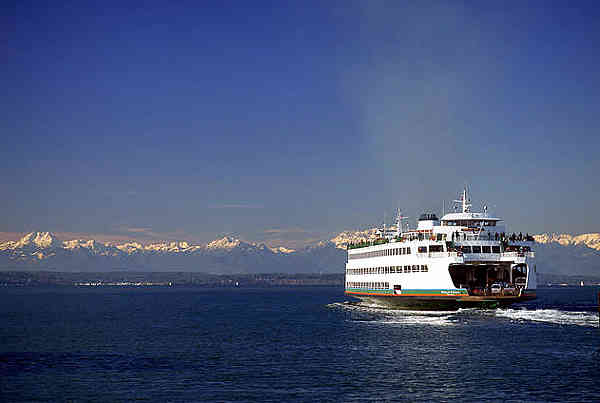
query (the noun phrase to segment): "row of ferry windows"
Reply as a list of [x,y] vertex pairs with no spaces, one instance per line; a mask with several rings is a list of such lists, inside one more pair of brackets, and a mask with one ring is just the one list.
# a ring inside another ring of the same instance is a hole
[[372,257],[393,256],[411,254],[411,247],[401,247],[403,248],[383,249],[385,250],[372,251],[354,254],[349,254],[348,258],[351,259],[368,258]]
[[460,249],[463,253],[500,253],[500,246],[461,246]]
[[[349,255],[349,260],[354,259],[376,257],[397,256],[411,254],[411,247],[404,247],[402,248],[396,248],[373,251]],[[444,248],[443,245],[431,245],[427,246],[419,246],[417,250],[418,253],[439,252],[443,252]]]
[[389,283],[387,282],[346,282],[346,288],[355,288],[376,289],[389,289]]
[[[404,248],[397,248],[366,252],[355,254],[351,254],[348,256],[349,260],[363,258],[391,256],[396,256],[400,255],[411,254],[411,247],[406,247]],[[500,253],[500,246],[460,246],[459,249],[464,253]],[[425,246],[419,246],[416,252],[420,253],[443,252],[443,245],[430,245],[429,247]]]
[[389,266],[381,267],[359,268],[347,269],[347,274],[350,275],[377,274],[409,273],[414,272],[428,272],[428,265],[405,265],[403,266]]
[[483,226],[496,226],[496,221],[485,221],[461,220],[456,220],[454,221],[442,221],[441,224],[443,226],[455,226],[476,227],[480,227],[483,222]]

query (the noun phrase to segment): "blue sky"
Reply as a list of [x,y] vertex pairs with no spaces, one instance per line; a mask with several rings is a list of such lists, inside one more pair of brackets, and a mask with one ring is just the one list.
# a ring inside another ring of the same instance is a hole
[[484,202],[516,232],[600,232],[599,140],[600,72],[598,8],[594,2],[348,2],[108,2],[89,4],[78,2],[19,2],[2,17],[6,36],[4,52],[0,159],[3,219],[1,232],[23,232],[37,230],[118,235],[133,238],[209,240],[225,234],[277,243],[323,238],[340,231],[374,226],[400,206],[412,218],[424,210],[441,211],[443,201],[453,200],[467,182],[477,208]]

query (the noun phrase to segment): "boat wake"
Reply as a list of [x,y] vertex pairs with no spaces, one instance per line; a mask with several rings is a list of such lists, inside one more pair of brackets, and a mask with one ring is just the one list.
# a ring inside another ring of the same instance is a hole
[[347,303],[337,303],[327,304],[328,308],[344,310],[350,314],[349,320],[356,322],[362,322],[376,324],[397,325],[395,324],[408,325],[433,325],[442,326],[455,325],[459,320],[459,315],[460,311],[439,311],[399,310],[391,309],[373,304],[345,302]]
[[555,309],[512,309],[498,309],[494,311],[494,316],[508,318],[515,321],[522,322],[528,321],[541,322],[564,325],[573,325],[594,327],[598,326],[598,313],[579,311],[566,311]]
[[482,310],[476,308],[460,309],[456,311],[429,311],[407,310],[395,310],[377,305],[349,302],[327,304],[328,308],[344,310],[349,313],[349,321],[383,324],[424,325],[450,326],[468,322],[472,319],[484,317],[505,318],[517,323],[539,322],[562,325],[572,325],[588,327],[598,327],[598,314],[590,311],[568,311],[557,309],[547,309],[503,308]]

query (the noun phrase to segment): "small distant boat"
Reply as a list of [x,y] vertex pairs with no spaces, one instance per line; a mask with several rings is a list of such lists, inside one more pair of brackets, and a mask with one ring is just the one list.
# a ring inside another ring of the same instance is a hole
[[462,203],[462,212],[445,214],[440,221],[435,214],[428,213],[420,215],[416,229],[402,231],[402,220],[407,218],[398,213],[395,227],[380,229],[376,240],[348,245],[345,284],[345,294],[368,302],[396,308],[423,309],[506,306],[513,303],[536,298],[536,269],[533,261],[535,254],[531,249],[534,239],[528,236],[518,235],[507,236],[501,219],[489,215],[485,206],[483,212],[471,212],[466,187],[460,199],[455,201]]

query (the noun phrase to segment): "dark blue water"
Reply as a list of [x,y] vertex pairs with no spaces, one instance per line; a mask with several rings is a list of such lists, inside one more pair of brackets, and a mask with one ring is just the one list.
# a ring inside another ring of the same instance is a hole
[[441,401],[597,401],[600,397],[600,336],[596,308],[596,288],[538,289],[538,300],[506,310],[463,310],[456,312],[393,312],[346,304],[341,290],[333,288],[261,289],[95,288],[6,288],[0,290],[0,401],[54,401],[74,400],[117,401],[139,399],[157,401]]

